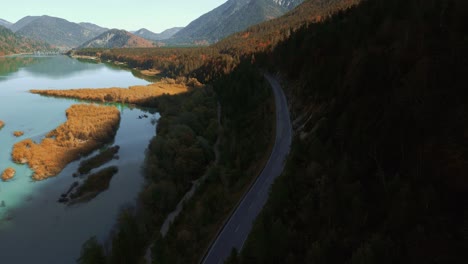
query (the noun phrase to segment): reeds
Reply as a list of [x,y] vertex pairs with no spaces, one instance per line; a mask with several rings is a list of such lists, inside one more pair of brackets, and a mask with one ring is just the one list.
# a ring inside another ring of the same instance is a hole
[[88,104],[80,104],[72,106],[66,110],[67,121],[47,134],[46,136],[39,144],[29,139],[24,140],[15,144],[13,148],[12,157],[13,161],[17,163],[27,163],[34,172],[33,179],[38,180],[42,180],[59,174],[67,164],[76,159],[87,154],[109,142],[114,138],[120,121],[120,113],[117,108],[108,106],[100,106]]

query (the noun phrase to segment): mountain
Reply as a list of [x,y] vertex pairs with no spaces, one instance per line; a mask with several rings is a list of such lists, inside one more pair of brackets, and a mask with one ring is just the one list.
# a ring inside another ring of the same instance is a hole
[[280,16],[299,5],[304,0],[229,0],[224,4],[205,14],[192,22],[186,27],[174,35],[172,42],[187,42],[191,43],[195,42],[204,41],[211,43],[215,42],[229,35],[243,30],[252,25],[260,23]]
[[212,45],[223,53],[227,53],[234,56],[246,55],[271,49],[281,42],[289,38],[293,32],[306,25],[323,21],[336,12],[342,12],[359,3],[362,0],[309,0],[304,2],[296,8],[280,17],[263,22],[252,26],[243,31],[231,35]]
[[96,37],[86,42],[77,48],[117,48],[154,47],[153,42],[140,37],[133,34],[124,30],[114,29],[107,31]]
[[177,33],[184,28],[182,27],[172,27],[174,28],[167,29],[158,34],[161,40],[168,39],[175,35]]
[[16,32],[30,23],[39,18],[39,16],[27,16],[23,18],[17,21],[17,22],[10,26],[10,29],[14,32]]
[[2,26],[8,28],[12,25],[12,23],[3,19],[0,19],[0,26]]
[[[240,260],[234,257],[226,264],[268,263],[465,263],[468,258],[468,194],[467,93],[466,87],[468,68],[467,57],[468,29],[466,21],[468,14],[468,2],[464,0],[441,1],[393,0],[363,0],[360,5],[317,23],[311,23],[290,34],[288,38],[263,57],[268,64],[262,67],[279,73],[285,83],[296,135],[284,171],[271,190],[270,198],[263,212],[253,225],[252,233],[242,248]],[[188,241],[197,241],[196,238],[184,238]],[[190,215],[191,224],[197,221]],[[180,249],[188,246],[178,244]]]
[[44,42],[34,40],[19,36],[10,30],[0,25],[0,56],[21,53],[29,53],[37,51],[48,51],[52,50],[51,46]]
[[163,40],[171,38],[171,37],[182,29],[182,27],[175,27],[166,30],[160,33],[155,33],[144,28],[141,29],[132,33],[143,38],[150,40],[156,41]]
[[104,28],[94,24],[85,22],[81,22],[83,23],[79,23],[79,25],[93,32],[94,32],[99,35],[109,30],[108,28]]
[[84,42],[89,40],[99,35],[100,27],[93,25],[93,28],[88,24],[82,25],[65,20],[65,19],[47,16],[33,17],[35,16],[27,16],[11,26],[11,29],[16,33],[20,35],[44,41],[59,48],[66,49],[72,48],[80,45]]

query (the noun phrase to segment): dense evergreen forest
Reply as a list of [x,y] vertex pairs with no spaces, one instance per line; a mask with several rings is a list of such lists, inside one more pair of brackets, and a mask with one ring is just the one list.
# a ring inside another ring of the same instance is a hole
[[[464,263],[468,257],[468,179],[468,124],[466,87],[468,70],[468,2],[463,0],[309,0],[285,16],[250,28],[244,32],[236,34],[208,48],[85,50],[74,52],[83,55],[98,55],[102,60],[125,61],[130,67],[158,69],[167,76],[186,75],[207,83],[208,107],[213,107],[218,99],[223,107],[223,140],[220,163],[211,170],[207,183],[194,198],[166,237],[145,237],[145,228],[129,214],[124,214],[121,239],[127,243],[119,248],[120,260],[133,253],[132,261],[142,255],[141,241],[135,242],[130,234],[139,233],[147,240],[156,239],[153,263],[194,263],[205,247],[213,225],[222,221],[235,188],[242,185],[245,168],[252,166],[243,156],[258,158],[262,155],[248,144],[253,141],[265,152],[268,148],[264,132],[269,128],[267,116],[271,110],[266,102],[271,99],[258,76],[257,68],[267,69],[281,76],[289,100],[295,133],[293,145],[284,173],[275,183],[267,205],[255,224],[254,229],[239,256],[234,252],[228,263]],[[168,178],[174,186],[149,192],[145,195],[161,203],[152,207],[174,206],[188,179],[180,176]],[[207,130],[190,128],[212,145],[215,139],[214,125],[200,121]],[[151,152],[163,150],[167,131],[151,143]],[[170,173],[162,167],[153,170],[155,179]],[[85,245],[89,252],[100,252],[93,239]],[[203,161],[198,163],[204,166],[214,159],[208,150]],[[247,107],[245,112],[236,112],[236,107],[258,103],[259,107]],[[148,163],[166,167],[158,155]],[[255,118],[246,123],[238,123],[242,118],[253,114]],[[213,124],[214,112],[208,111],[206,117]],[[157,218],[170,209],[166,208],[153,215]],[[111,257],[111,263],[138,263],[121,261]],[[184,99],[192,106],[189,93]],[[161,118],[161,129],[168,128]]]
[[293,116],[296,121],[296,135],[286,169],[274,186],[270,199],[239,258],[232,258],[230,263],[464,263],[468,258],[468,178],[468,141],[466,77],[468,73],[468,1],[367,0],[357,7],[335,15],[332,19],[303,27],[282,43],[269,55],[268,65],[273,65],[286,77]]

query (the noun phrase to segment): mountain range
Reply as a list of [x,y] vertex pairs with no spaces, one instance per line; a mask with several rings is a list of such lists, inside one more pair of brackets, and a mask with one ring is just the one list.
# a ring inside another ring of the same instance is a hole
[[173,43],[186,42],[191,43],[203,41],[209,43],[213,43],[227,36],[245,29],[255,24],[281,16],[303,2],[305,0],[229,0],[226,3],[203,15],[175,34],[171,40]]
[[137,31],[143,38],[132,34],[124,30],[110,29],[87,22],[77,23],[71,22],[61,18],[54,17],[43,15],[45,16],[26,16],[15,23],[11,23],[0,18],[0,25],[11,30],[16,36],[21,36],[47,43],[62,50],[66,50],[78,47],[100,47],[111,48],[134,47],[154,47],[152,40],[159,40],[169,38],[181,28],[175,28],[169,29],[159,34],[154,33],[148,30],[144,29]]
[[170,38],[182,29],[184,29],[181,27],[175,27],[166,30],[160,33],[155,33],[145,28],[143,28],[137,31],[133,32],[132,33],[140,37],[150,40],[156,41],[165,40]]
[[[177,27],[171,28],[159,33],[155,33],[143,27],[139,30],[131,33],[142,38],[152,41],[161,41],[170,45],[191,44],[203,44],[214,43],[232,34],[243,30],[251,26],[280,16],[291,10],[305,0],[228,0],[227,2],[191,22],[185,28]],[[101,42],[86,43],[99,36],[110,29],[86,22],[80,23],[76,23],[60,18],[45,15],[43,16],[26,16],[15,23],[11,23],[0,18],[0,25],[8,28],[18,35],[46,42],[60,49],[65,50],[87,45],[94,46]],[[121,46],[124,35],[131,39],[135,39],[128,34],[121,34],[121,38],[115,44]],[[139,43],[147,47],[148,43],[139,40],[134,43]],[[133,47],[134,44],[127,43],[123,46],[129,45]],[[114,31],[107,36],[117,33]],[[103,47],[109,47],[106,43]],[[111,48],[115,45],[109,44]]]
[[69,49],[78,46],[102,33],[102,28],[95,25],[88,24],[82,25],[68,21],[64,19],[55,17],[45,16],[29,16],[21,19],[10,27],[11,30],[20,35],[35,39],[44,41],[61,49]]

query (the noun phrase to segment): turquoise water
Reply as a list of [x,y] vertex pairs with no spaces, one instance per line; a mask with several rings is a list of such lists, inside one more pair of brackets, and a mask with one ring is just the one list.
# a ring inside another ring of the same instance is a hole
[[[78,101],[45,97],[28,93],[29,89],[54,89],[124,87],[149,83],[137,78],[130,72],[104,64],[86,63],[63,56],[53,57],[24,57],[0,58],[0,118],[6,125],[0,132],[0,171],[13,166],[17,171],[14,179],[8,182],[0,182],[0,262],[5,263],[74,263],[79,254],[83,242],[94,234],[104,243],[115,223],[119,210],[124,206],[133,205],[144,180],[141,169],[144,161],[146,148],[150,140],[155,134],[155,125],[160,115],[145,110],[118,105],[121,112],[121,122],[114,143],[120,146],[119,158],[104,166],[117,165],[119,170],[110,183],[110,188],[88,203],[66,206],[56,202],[60,195],[65,192],[76,179],[71,176],[77,169],[79,161],[72,162],[57,176],[40,182],[32,181],[31,177],[32,171],[25,165],[18,165],[11,162],[11,151],[13,144],[26,138],[31,138],[38,141],[48,132],[66,120],[65,110]],[[16,138],[11,134],[18,129],[25,132],[24,137]],[[148,115],[149,119],[137,119],[142,114]]]

